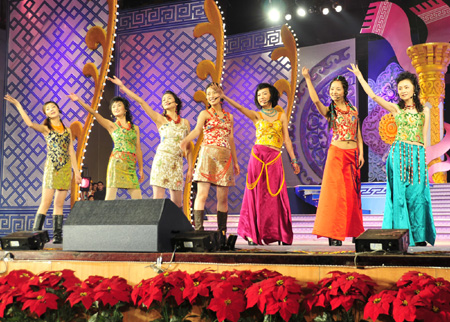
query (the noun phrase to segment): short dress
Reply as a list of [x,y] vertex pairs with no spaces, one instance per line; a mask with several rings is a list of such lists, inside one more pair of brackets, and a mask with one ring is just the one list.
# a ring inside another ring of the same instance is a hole
[[140,188],[136,172],[136,146],[137,138],[136,125],[131,126],[129,129],[122,127],[115,123],[116,129],[110,134],[114,143],[114,147],[108,163],[106,188],[140,189]]
[[45,137],[47,144],[48,151],[44,169],[43,187],[48,189],[67,190],[70,188],[71,180],[71,163],[69,151],[70,145],[70,133],[65,129],[63,133],[59,133],[53,130]]
[[232,163],[231,146],[230,148],[229,138],[232,128],[231,116],[228,112],[224,112],[224,118],[219,118],[217,114],[212,112],[211,108],[206,111],[210,114],[210,118],[205,123],[203,129],[203,139],[196,166],[193,177],[193,181],[206,182],[219,186],[235,186],[235,181]]
[[189,129],[183,120],[177,124],[172,120],[160,126],[159,131],[161,141],[157,148],[155,156],[152,165],[150,181],[150,185],[178,191],[183,190],[183,152],[180,147],[180,141],[187,136]]

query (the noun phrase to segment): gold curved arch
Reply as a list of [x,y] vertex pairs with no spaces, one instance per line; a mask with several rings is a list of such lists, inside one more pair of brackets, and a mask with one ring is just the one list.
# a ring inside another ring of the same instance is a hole
[[[95,85],[94,97],[90,107],[97,111],[104,88],[104,81],[107,75],[113,49],[113,41],[115,37],[117,10],[117,0],[107,0],[109,13],[108,18],[107,31],[98,26],[94,26],[89,29],[86,35],[85,41],[89,49],[93,50],[97,49],[100,44],[103,49],[103,54],[100,72],[93,63],[87,63],[83,69],[83,74],[87,77],[92,77]],[[77,139],[78,142],[76,154],[77,163],[80,170],[85,151],[88,138],[88,134],[93,121],[93,115],[88,113],[84,125],[79,121],[73,122],[70,126],[72,133],[72,137]],[[72,179],[71,188],[71,207],[79,197],[79,189],[74,179]]]
[[[214,38],[217,46],[216,59],[216,64],[209,60],[203,60],[198,64],[196,69],[197,75],[200,79],[204,80],[210,75],[213,82],[221,83],[220,82],[224,64],[224,34],[223,19],[219,9],[214,1],[215,0],[205,0],[204,5],[205,14],[209,22],[199,23],[194,29],[194,37],[198,38],[206,34],[211,34]],[[191,183],[186,182],[184,187],[183,200],[184,200],[183,209],[186,215],[190,220],[191,214],[190,203],[191,187]],[[206,109],[207,103],[205,91],[200,90],[195,92],[193,97],[195,101],[204,103]],[[193,150],[193,163],[197,158],[201,143],[204,135],[200,134]]]

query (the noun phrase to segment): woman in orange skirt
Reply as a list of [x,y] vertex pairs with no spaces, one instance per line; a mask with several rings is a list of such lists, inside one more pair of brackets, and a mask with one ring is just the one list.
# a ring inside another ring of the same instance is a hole
[[362,218],[360,169],[364,163],[363,152],[363,143],[359,124],[358,111],[347,98],[348,88],[348,83],[343,76],[338,76],[331,81],[329,92],[332,102],[328,107],[321,103],[313,85],[307,68],[303,67],[302,73],[305,78],[311,100],[316,106],[320,114],[327,118],[329,125],[333,132],[331,144],[328,153],[323,176],[322,185],[313,233],[319,237],[329,237],[329,246],[341,246],[345,237],[358,237],[364,230]]

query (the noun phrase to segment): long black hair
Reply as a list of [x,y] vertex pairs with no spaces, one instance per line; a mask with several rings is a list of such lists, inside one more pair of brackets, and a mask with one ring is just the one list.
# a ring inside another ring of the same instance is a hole
[[[332,79],[330,83],[329,90],[331,89],[332,84],[336,81],[337,81],[341,82],[344,92],[344,100],[352,109],[356,110],[356,109],[351,103],[348,98],[347,98],[349,85],[347,80],[343,76],[339,75]],[[328,111],[326,116],[328,120],[328,127],[329,129],[334,127],[335,126],[336,114],[336,106],[334,101],[332,100],[329,106]]]
[[[177,104],[176,111],[177,115],[180,115],[180,111],[182,107],[182,102],[178,96],[173,92],[169,90],[168,90],[164,92],[163,96],[167,94],[171,95],[174,99],[176,104]],[[164,116],[166,116],[166,111],[164,108],[163,115]]]
[[[420,88],[417,76],[414,74],[407,71],[404,71],[397,76],[396,80],[397,86],[401,81],[406,80],[410,80],[414,87],[413,101],[418,112],[423,112],[424,107],[421,103],[419,98],[420,94]],[[401,98],[398,104],[401,110],[405,108],[405,101]]]
[[[54,104],[58,109],[59,113],[61,113],[60,107],[59,106],[56,102],[52,101],[49,101],[45,102],[42,108],[43,111],[46,116],[46,105],[50,104]],[[52,125],[51,124],[50,118],[47,116],[43,123],[43,125],[48,127],[51,132],[53,129]],[[64,129],[66,128],[64,124],[61,119],[60,119],[62,126],[63,124]]]
[[112,105],[116,102],[122,102],[124,106],[126,112],[125,115],[126,121],[130,123],[131,124],[131,128],[134,128],[134,125],[132,119],[132,114],[131,114],[129,106],[130,104],[128,100],[122,97],[118,96],[111,98],[111,100],[109,106],[109,107],[112,112]]
[[276,105],[277,106],[280,95],[277,89],[272,85],[268,83],[259,83],[255,91],[255,95],[254,100],[256,105],[258,109],[262,109],[262,108],[259,103],[257,98],[258,92],[259,91],[263,89],[268,88],[270,93],[270,101],[272,104],[273,109]]

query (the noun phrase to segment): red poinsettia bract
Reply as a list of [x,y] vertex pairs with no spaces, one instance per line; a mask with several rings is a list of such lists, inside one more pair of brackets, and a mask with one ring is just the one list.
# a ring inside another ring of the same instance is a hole
[[58,308],[57,299],[58,301],[59,297],[52,293],[48,293],[44,288],[36,292],[31,291],[25,294],[23,303],[23,310],[29,308],[31,313],[36,313],[38,317],[45,313],[48,308],[50,309],[57,310]]
[[211,311],[216,312],[216,315],[219,322],[223,321],[228,320],[232,322],[236,322],[239,320],[241,313],[245,310],[246,306],[245,297],[242,291],[238,290],[234,292],[232,284],[223,284],[222,287],[214,289],[212,298],[208,307]]

